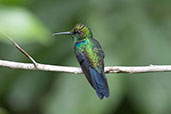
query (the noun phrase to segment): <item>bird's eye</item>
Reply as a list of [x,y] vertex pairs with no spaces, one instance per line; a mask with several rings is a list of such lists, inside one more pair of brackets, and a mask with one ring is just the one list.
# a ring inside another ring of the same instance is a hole
[[80,32],[82,31],[77,31],[78,34],[82,33]]

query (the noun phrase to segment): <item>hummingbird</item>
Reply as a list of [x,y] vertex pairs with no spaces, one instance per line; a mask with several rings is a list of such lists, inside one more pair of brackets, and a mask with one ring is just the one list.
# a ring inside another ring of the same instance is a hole
[[82,70],[91,86],[94,88],[97,94],[100,99],[103,99],[104,95],[105,97],[109,97],[109,89],[106,77],[105,78],[104,67],[104,51],[103,51],[101,46],[97,40],[95,39],[94,38],[92,32],[89,28],[82,24],[76,24],[71,31],[67,32],[54,33],[53,35],[55,36],[58,35],[71,35],[74,43],[74,52],[77,59],[80,65]]

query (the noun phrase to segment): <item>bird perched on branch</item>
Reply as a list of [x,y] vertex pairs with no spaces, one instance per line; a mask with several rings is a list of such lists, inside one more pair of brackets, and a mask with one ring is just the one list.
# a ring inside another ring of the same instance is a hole
[[103,99],[104,95],[105,97],[109,97],[109,90],[106,77],[105,78],[104,69],[104,53],[98,41],[93,38],[93,35],[90,29],[91,28],[89,28],[82,24],[78,24],[74,26],[74,27],[71,31],[67,32],[62,32],[53,34],[54,36],[59,35],[71,35],[73,39],[74,43],[74,49],[76,57],[81,67],[84,74],[91,85],[95,90],[97,94],[100,99]]

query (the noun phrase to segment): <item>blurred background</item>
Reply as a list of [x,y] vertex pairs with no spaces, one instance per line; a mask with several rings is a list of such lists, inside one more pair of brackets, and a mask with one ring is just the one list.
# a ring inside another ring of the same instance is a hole
[[[136,66],[154,64],[166,65],[171,63],[171,4],[171,0],[84,0],[0,0],[0,32],[5,32],[9,35],[25,50],[38,62],[47,64],[71,66],[79,66],[74,55],[72,38],[69,36],[62,36],[52,37],[52,33],[71,30],[74,25],[78,23],[82,23],[90,27],[93,32],[94,37],[99,41],[102,46],[105,53],[105,66],[112,66],[116,65],[127,66]],[[133,74],[106,74],[111,92],[110,98],[99,99],[94,91],[90,86],[84,75],[80,74],[61,73],[36,71],[16,70],[0,67],[0,114],[171,114],[171,73],[155,73]],[[2,33],[0,33],[0,59],[21,62],[31,62],[13,46]]]

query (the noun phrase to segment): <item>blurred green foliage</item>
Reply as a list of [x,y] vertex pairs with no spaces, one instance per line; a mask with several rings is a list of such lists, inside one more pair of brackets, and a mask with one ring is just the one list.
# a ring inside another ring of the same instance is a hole
[[[59,36],[54,38],[50,35],[55,32],[68,31],[77,23],[84,23],[92,29],[94,36],[101,44],[105,53],[105,66],[124,65],[138,65],[161,64],[171,64],[171,55],[170,51],[171,47],[170,42],[171,44],[171,6],[171,0],[128,0],[87,0],[89,1],[78,0],[0,0],[0,32],[4,31],[8,34],[39,62],[43,63],[72,66],[79,66],[74,56],[73,49],[70,48],[73,46],[71,37],[67,36]],[[171,105],[171,73],[157,73],[135,74],[107,74],[111,95],[109,99],[100,100],[83,75],[64,73],[43,72],[35,71],[14,70],[5,68],[0,68],[0,114],[86,114],[167,114],[171,113],[170,105]],[[29,60],[18,51],[12,45],[1,33],[0,35],[0,59],[24,62],[29,62]]]

